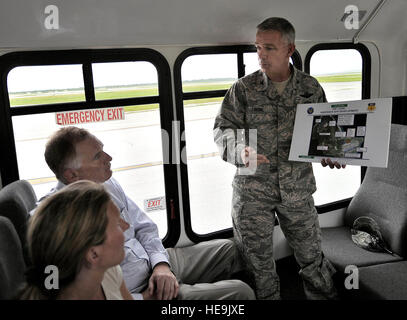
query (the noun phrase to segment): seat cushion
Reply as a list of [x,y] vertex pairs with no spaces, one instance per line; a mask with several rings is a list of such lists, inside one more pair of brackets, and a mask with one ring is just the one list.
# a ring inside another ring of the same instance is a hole
[[401,261],[402,259],[400,256],[383,253],[372,252],[359,247],[352,241],[350,228],[343,226],[342,227],[322,228],[322,249],[325,255],[333,264],[338,271],[343,273],[347,265],[354,265],[360,267],[390,262]]
[[402,261],[359,268],[359,288],[358,292],[354,292],[358,295],[358,298],[365,299],[374,299],[397,300],[407,300],[407,261]]

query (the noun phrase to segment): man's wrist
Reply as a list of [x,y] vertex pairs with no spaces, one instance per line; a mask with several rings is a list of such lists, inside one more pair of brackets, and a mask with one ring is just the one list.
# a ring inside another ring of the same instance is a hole
[[158,267],[165,267],[165,266],[169,268],[170,269],[171,269],[169,263],[162,261],[164,262],[159,262],[154,265],[153,270]]

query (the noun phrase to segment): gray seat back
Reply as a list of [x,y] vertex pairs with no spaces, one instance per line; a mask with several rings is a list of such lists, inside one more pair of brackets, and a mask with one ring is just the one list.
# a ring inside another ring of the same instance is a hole
[[12,222],[19,237],[25,253],[27,223],[30,211],[35,208],[37,199],[36,195],[30,183],[25,180],[18,180],[6,186],[0,190],[0,215],[8,218]]
[[345,215],[345,224],[352,228],[354,220],[361,216],[367,216],[371,217],[378,223],[384,239],[392,251],[403,257],[407,257],[407,126],[402,125],[392,124],[391,131],[388,164],[387,168],[368,167],[365,177],[359,189],[353,198],[349,206]]
[[0,216],[0,300],[8,299],[12,299],[16,297],[16,295],[24,282],[24,277],[25,265],[23,257],[21,243],[12,223],[9,219]]

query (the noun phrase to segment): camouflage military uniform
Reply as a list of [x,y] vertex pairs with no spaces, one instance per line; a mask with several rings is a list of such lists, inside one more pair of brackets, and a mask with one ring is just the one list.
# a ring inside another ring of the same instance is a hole
[[[234,162],[238,167],[233,183],[233,210],[232,214],[235,239],[244,259],[255,278],[257,299],[280,299],[279,279],[275,269],[275,263],[273,259],[273,234],[276,212],[283,232],[294,251],[295,258],[300,265],[305,291],[309,299],[332,298],[336,295],[331,276],[335,270],[328,260],[324,258],[321,252],[321,233],[312,196],[316,189],[311,163],[288,161],[297,104],[321,102],[326,101],[324,91],[315,79],[291,66],[291,78],[280,96],[265,73],[260,70],[238,80],[227,93],[215,121],[214,132],[215,140],[225,161]],[[247,134],[249,129],[257,129],[257,153],[265,155],[271,162],[258,165],[254,174],[241,174],[242,166],[240,153],[243,148],[251,143]],[[243,128],[246,134],[238,134]]]

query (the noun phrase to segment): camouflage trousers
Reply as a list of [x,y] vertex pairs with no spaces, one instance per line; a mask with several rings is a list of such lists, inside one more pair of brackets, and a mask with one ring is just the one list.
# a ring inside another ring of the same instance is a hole
[[293,250],[295,258],[301,269],[300,274],[302,278],[305,293],[308,299],[336,299],[337,293],[332,278],[335,270],[331,263],[324,257],[321,248],[321,231],[319,225],[317,213],[312,196],[307,200],[293,206],[288,207],[280,202],[275,202],[264,200],[260,201],[252,193],[234,188],[233,199],[233,210],[232,215],[235,241],[249,272],[254,278],[257,299],[280,299],[280,283],[273,257],[273,234],[275,223],[275,212],[282,230],[290,246]]

